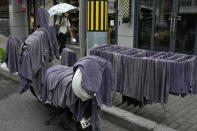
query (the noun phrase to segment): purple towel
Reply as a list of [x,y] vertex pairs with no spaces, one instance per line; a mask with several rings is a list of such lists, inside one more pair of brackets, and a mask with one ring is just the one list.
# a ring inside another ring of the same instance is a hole
[[77,60],[77,56],[76,52],[70,49],[66,48],[64,48],[61,55],[62,56],[61,61],[61,65],[65,65],[70,67],[74,65],[75,64]]
[[20,51],[21,43],[17,38],[13,36],[9,36],[8,39],[6,46],[6,51],[5,53],[6,57],[6,61],[8,68],[11,74],[12,73],[20,72],[20,57],[19,53]]
[[48,69],[45,76],[44,85],[42,91],[42,100],[45,101],[47,100],[51,102],[54,106],[63,108],[68,107],[70,110],[76,117],[79,121],[84,117],[88,109],[91,100],[89,100],[85,102],[83,102],[76,96],[75,95],[72,90],[72,83],[71,85],[73,74],[73,68],[71,67],[60,65],[56,65],[58,66],[54,66]]
[[27,50],[25,50],[22,52],[21,63],[21,70],[19,74],[20,76],[20,82],[19,93],[21,94],[27,90],[32,82],[32,72],[31,67],[29,54]]
[[56,35],[55,27],[53,26],[49,26],[49,15],[48,11],[44,8],[39,8],[37,14],[36,19],[37,17],[36,26],[38,28],[42,28],[40,27],[47,29],[50,37],[49,37],[51,41],[52,44],[53,54],[56,55],[57,59],[59,57],[58,44],[57,40]]
[[49,27],[49,15],[48,11],[44,8],[39,8],[37,12],[36,19],[36,27],[38,28],[42,27],[47,28]]
[[[191,93],[197,93],[197,79],[196,75],[197,69],[195,68],[197,56],[191,56],[183,54],[168,52],[158,52],[142,50],[143,49],[128,48],[115,45],[105,45],[91,49],[91,55],[99,56],[108,60],[112,62],[112,67],[115,72],[116,76],[117,90],[121,92],[122,94],[140,101],[143,101],[143,97],[155,103],[167,103],[168,97],[169,92],[173,94],[180,95]],[[123,87],[121,87],[121,82],[125,83]]]
[[48,67],[48,63],[52,61],[53,59],[52,45],[51,44],[49,34],[46,28],[38,28],[33,34],[29,35],[27,39],[25,41],[26,49],[22,52],[21,63],[21,73],[19,73],[20,77],[21,77],[20,86],[20,93],[22,93],[28,89],[29,85],[32,84],[33,84],[33,88],[37,90],[36,92],[37,94],[40,93],[40,89],[44,81],[44,79],[45,71],[46,71]]
[[111,96],[111,92],[115,87],[115,81],[114,74],[112,71],[112,67],[110,62],[100,57],[94,56],[86,56],[88,57],[81,58],[74,66],[74,70],[75,72],[77,68],[80,68],[80,70],[82,73],[82,88],[83,88],[88,91],[94,93],[96,93],[96,97],[98,105],[99,106],[101,106],[103,104],[107,106],[111,106],[112,104]]

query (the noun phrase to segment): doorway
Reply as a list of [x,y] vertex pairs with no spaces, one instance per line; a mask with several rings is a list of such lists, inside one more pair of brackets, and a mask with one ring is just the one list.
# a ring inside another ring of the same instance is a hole
[[41,7],[41,6],[45,7],[45,0],[26,0],[27,4],[27,9],[28,23],[28,34],[29,34],[33,33],[36,28],[36,19],[37,9]]
[[197,47],[196,43],[195,45],[197,38],[196,40],[197,20],[197,2],[196,0],[190,1],[192,0],[181,0],[179,6],[179,12],[177,24],[177,37],[175,45],[176,49],[176,52],[178,52],[190,54],[197,54],[197,50],[195,48]]

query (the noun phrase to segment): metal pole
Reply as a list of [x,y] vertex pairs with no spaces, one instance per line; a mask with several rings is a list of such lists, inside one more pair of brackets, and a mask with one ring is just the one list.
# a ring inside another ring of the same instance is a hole
[[194,54],[197,55],[197,23],[196,21],[196,25],[195,36],[195,43]]
[[151,50],[154,50],[154,40],[155,36],[154,38],[155,31],[156,19],[156,12],[157,4],[157,0],[154,0],[153,3],[153,11],[152,24],[152,29],[151,33],[152,31],[151,36]]
[[82,52],[84,48],[86,37],[86,2],[83,1],[85,0],[80,0],[79,3],[79,38],[80,50],[80,54],[82,57]]
[[92,0],[87,0],[86,9],[87,7],[87,14],[86,12],[87,18],[87,55],[89,55],[89,53],[90,49],[100,45],[107,44],[108,30],[108,1],[106,0],[98,0],[100,1]]
[[135,26],[134,31],[134,47],[137,48],[138,48],[139,34],[139,16],[140,6],[139,8],[140,5],[139,0],[138,0],[134,2],[136,3],[135,4],[134,19],[134,28]]

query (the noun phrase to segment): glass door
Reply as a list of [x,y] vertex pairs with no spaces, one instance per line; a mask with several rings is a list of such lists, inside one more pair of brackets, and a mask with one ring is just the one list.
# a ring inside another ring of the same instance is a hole
[[153,48],[153,50],[160,51],[169,51],[170,49],[170,45],[171,35],[170,31],[172,30],[173,18],[172,7],[173,9],[173,1],[171,0],[157,0],[157,4],[155,11],[155,22],[154,26],[155,26],[153,38],[151,39],[154,39]]
[[30,34],[34,32],[35,28],[36,23],[35,25],[36,19],[35,20],[36,9],[35,0],[28,0],[27,3],[27,7],[28,21],[28,34]]
[[138,29],[139,31],[138,36],[139,38],[138,47],[141,48],[149,49],[157,51],[173,51],[175,50],[176,30],[177,16],[178,10],[179,0],[141,0],[139,5],[140,9],[140,13],[138,16],[139,25]]
[[151,38],[152,26],[153,14],[154,10],[153,5],[154,0],[141,0],[139,4],[140,4],[139,12],[140,10],[139,17],[139,41],[138,48],[145,49],[150,49],[151,47]]
[[196,40],[197,15],[197,1],[193,0],[180,0],[179,9],[179,11],[177,19],[177,31],[176,36],[177,34],[176,45],[176,52],[184,53],[189,54],[193,54],[195,50],[195,55],[196,53],[197,49],[197,46],[195,46]]

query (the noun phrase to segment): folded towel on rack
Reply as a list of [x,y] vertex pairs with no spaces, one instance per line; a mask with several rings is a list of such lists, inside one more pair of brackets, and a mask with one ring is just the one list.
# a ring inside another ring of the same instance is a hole
[[62,51],[61,57],[62,55],[61,61],[61,65],[65,65],[70,67],[74,65],[75,64],[77,60],[77,56],[76,52],[70,49],[66,48],[65,47]]

